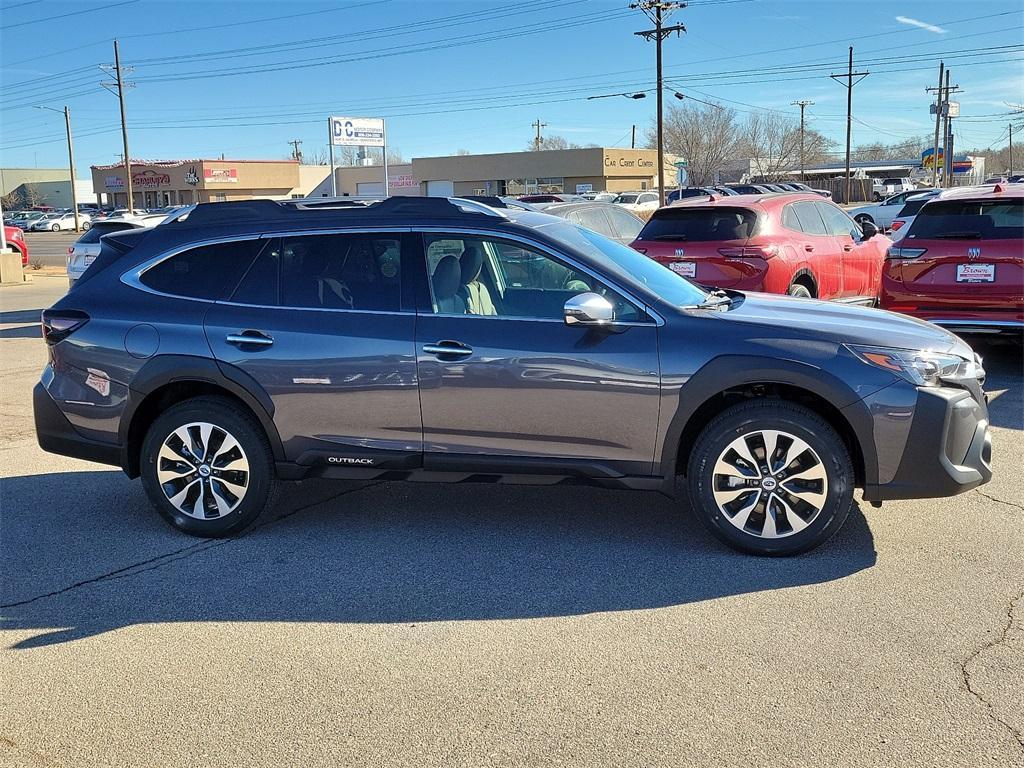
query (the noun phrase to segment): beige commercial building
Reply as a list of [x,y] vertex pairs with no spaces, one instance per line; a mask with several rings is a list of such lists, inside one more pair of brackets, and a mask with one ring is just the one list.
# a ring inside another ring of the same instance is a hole
[[[325,194],[329,194],[330,176],[329,166],[304,166],[293,160],[219,160],[197,159],[168,161],[132,161],[131,166],[134,207],[153,208],[171,205],[263,198],[283,199]],[[97,202],[106,202],[117,207],[127,207],[127,188],[124,165],[92,166],[92,180]]]
[[[657,188],[657,151],[645,149],[581,148],[575,149],[415,158],[409,163],[389,167],[389,187],[392,195],[454,196],[463,195],[519,195],[533,193],[575,193],[589,191],[626,192]],[[339,195],[380,195],[383,190],[383,170],[380,166],[336,168],[335,176]],[[673,156],[666,156],[666,184],[674,183]]]

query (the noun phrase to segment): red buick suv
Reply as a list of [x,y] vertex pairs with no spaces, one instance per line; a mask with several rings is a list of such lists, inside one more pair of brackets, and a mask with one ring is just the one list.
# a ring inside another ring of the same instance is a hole
[[885,251],[891,243],[871,222],[859,226],[841,208],[811,192],[761,195],[740,195],[674,204],[657,210],[630,246],[700,285],[871,304],[875,303]]
[[989,186],[948,190],[924,205],[908,226],[907,234],[889,249],[883,271],[880,302],[885,309],[912,315],[958,330],[1021,332],[1024,327],[1024,186],[998,184]]

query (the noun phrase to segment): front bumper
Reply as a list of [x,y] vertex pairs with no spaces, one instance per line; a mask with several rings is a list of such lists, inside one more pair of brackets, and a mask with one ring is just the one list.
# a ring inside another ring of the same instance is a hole
[[949,388],[920,388],[903,452],[895,473],[888,482],[865,485],[864,496],[867,501],[944,497],[966,492],[991,480],[991,440],[987,407],[977,396],[968,390]]

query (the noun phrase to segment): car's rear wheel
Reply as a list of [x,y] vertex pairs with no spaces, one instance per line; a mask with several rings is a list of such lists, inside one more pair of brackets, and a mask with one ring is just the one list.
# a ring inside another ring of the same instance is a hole
[[91,226],[90,222],[86,221],[81,223],[81,227],[83,231],[87,231],[90,227]]
[[788,290],[788,295],[796,298],[807,299],[813,298],[813,295],[810,289],[805,285],[801,283],[793,283]]
[[854,479],[853,467],[846,446],[832,427],[816,413],[800,405],[784,401],[756,401],[731,407],[714,418],[701,432],[690,457],[687,476],[691,506],[698,518],[721,540],[739,550],[758,555],[781,556],[800,553],[820,545],[841,528],[851,508]]
[[60,225],[58,224],[53,224],[51,227],[51,231],[56,232],[60,231]]
[[221,537],[236,534],[255,521],[275,501],[277,485],[271,449],[260,424],[229,399],[211,396],[191,399],[172,407],[152,423],[143,442],[140,464],[143,484],[152,504],[171,525],[188,534],[206,537]]

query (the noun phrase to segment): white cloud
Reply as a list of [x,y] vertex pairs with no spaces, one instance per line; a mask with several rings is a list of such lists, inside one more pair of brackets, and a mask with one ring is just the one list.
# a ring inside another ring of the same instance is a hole
[[920,28],[936,34],[946,34],[948,30],[935,25],[924,22],[910,17],[902,16],[897,16],[896,19],[900,23]]

